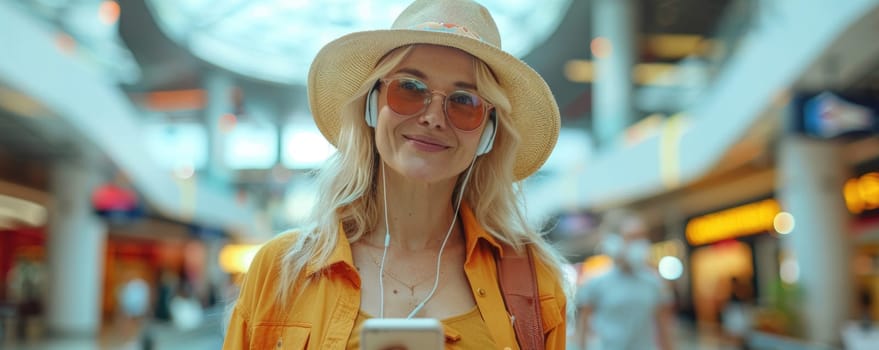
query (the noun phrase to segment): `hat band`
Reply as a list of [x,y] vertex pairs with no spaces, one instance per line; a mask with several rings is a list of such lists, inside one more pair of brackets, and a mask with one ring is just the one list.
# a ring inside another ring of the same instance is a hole
[[467,37],[481,41],[485,41],[480,36],[463,26],[451,23],[435,22],[425,22],[417,25],[410,26],[409,29],[418,30],[449,33],[461,35]]

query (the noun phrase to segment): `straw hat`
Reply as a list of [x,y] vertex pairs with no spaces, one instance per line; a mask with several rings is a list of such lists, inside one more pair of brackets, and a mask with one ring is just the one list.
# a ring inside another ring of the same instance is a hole
[[560,116],[557,104],[546,82],[527,64],[500,49],[501,42],[497,26],[486,8],[470,0],[416,0],[400,14],[390,29],[355,32],[334,40],[322,48],[311,65],[308,78],[308,91],[310,107],[317,126],[328,141],[335,145],[339,134],[342,107],[357,91],[382,57],[395,48],[412,44],[432,44],[458,48],[480,59],[490,67],[511,101],[512,109],[499,123],[507,123],[517,130],[521,137],[513,171],[516,179],[522,179],[534,173],[546,160],[555,146],[560,128]]

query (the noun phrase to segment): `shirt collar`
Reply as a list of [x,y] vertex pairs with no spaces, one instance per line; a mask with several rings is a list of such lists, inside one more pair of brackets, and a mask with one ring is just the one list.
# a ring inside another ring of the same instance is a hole
[[461,206],[459,215],[462,222],[466,241],[466,256],[465,263],[470,260],[479,243],[480,240],[484,240],[496,249],[502,258],[503,256],[503,252],[502,245],[491,234],[486,231],[478,221],[469,204],[465,202]]
[[338,242],[334,248],[328,260],[323,264],[317,264],[309,263],[306,267],[306,276],[311,277],[316,273],[326,271],[338,271],[342,273],[347,277],[359,288],[360,286],[360,279],[353,261],[353,256],[351,250],[350,244],[341,225],[338,231]]

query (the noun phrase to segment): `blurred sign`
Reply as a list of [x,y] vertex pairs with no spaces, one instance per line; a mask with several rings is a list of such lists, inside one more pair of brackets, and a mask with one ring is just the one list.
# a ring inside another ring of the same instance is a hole
[[277,162],[278,154],[278,133],[275,126],[265,123],[259,123],[251,121],[239,121],[236,126],[229,131],[226,139],[227,145],[225,149],[224,161],[227,166],[233,169],[266,169],[270,168]]
[[781,211],[780,204],[774,199],[768,199],[761,201],[747,204],[693,218],[687,222],[685,232],[688,242],[694,246],[712,243],[725,240],[772,231],[775,216]]
[[[777,215],[782,212],[780,204],[774,197],[764,200],[718,211],[690,219],[686,225],[685,234],[690,245],[697,246],[767,232],[789,233],[790,231],[785,232],[776,227]],[[879,172],[870,172],[847,180],[842,190],[846,205],[850,213],[861,216],[874,213],[879,209]]]
[[112,221],[124,221],[139,218],[143,214],[140,206],[138,197],[134,191],[110,183],[99,186],[92,194],[92,206],[98,215]]
[[841,95],[829,92],[823,92],[816,94],[804,94],[797,97],[795,104],[796,122],[795,129],[807,135],[822,138],[832,138],[850,136],[868,135],[879,132],[879,102],[875,98],[858,96],[853,94]]
[[195,238],[202,240],[221,239],[226,237],[225,232],[221,229],[195,224],[189,224],[188,226],[190,235]]
[[182,167],[194,170],[206,167],[209,153],[208,142],[208,135],[204,125],[194,122],[166,122],[160,121],[146,123],[143,129],[147,150],[152,159],[165,169],[178,170]]
[[858,215],[872,210],[879,209],[879,172],[870,172],[854,178],[847,180],[844,187],[844,196],[847,208],[852,213]]
[[560,214],[557,218],[556,226],[552,232],[552,239],[565,239],[584,236],[588,235],[594,232],[598,225],[597,221],[594,214],[587,212],[569,212]]
[[229,273],[246,273],[257,252],[261,247],[261,245],[231,244],[223,247],[219,254],[219,264],[222,270]]

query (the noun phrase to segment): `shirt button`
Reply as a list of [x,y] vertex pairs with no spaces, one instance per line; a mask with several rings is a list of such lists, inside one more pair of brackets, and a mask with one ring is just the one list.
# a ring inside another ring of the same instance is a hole
[[478,288],[477,291],[478,295],[482,297],[485,297],[486,295],[486,291],[482,288]]
[[282,339],[278,339],[277,344],[276,342],[276,347],[278,348],[282,348]]
[[505,347],[504,350],[512,350],[511,347]]

